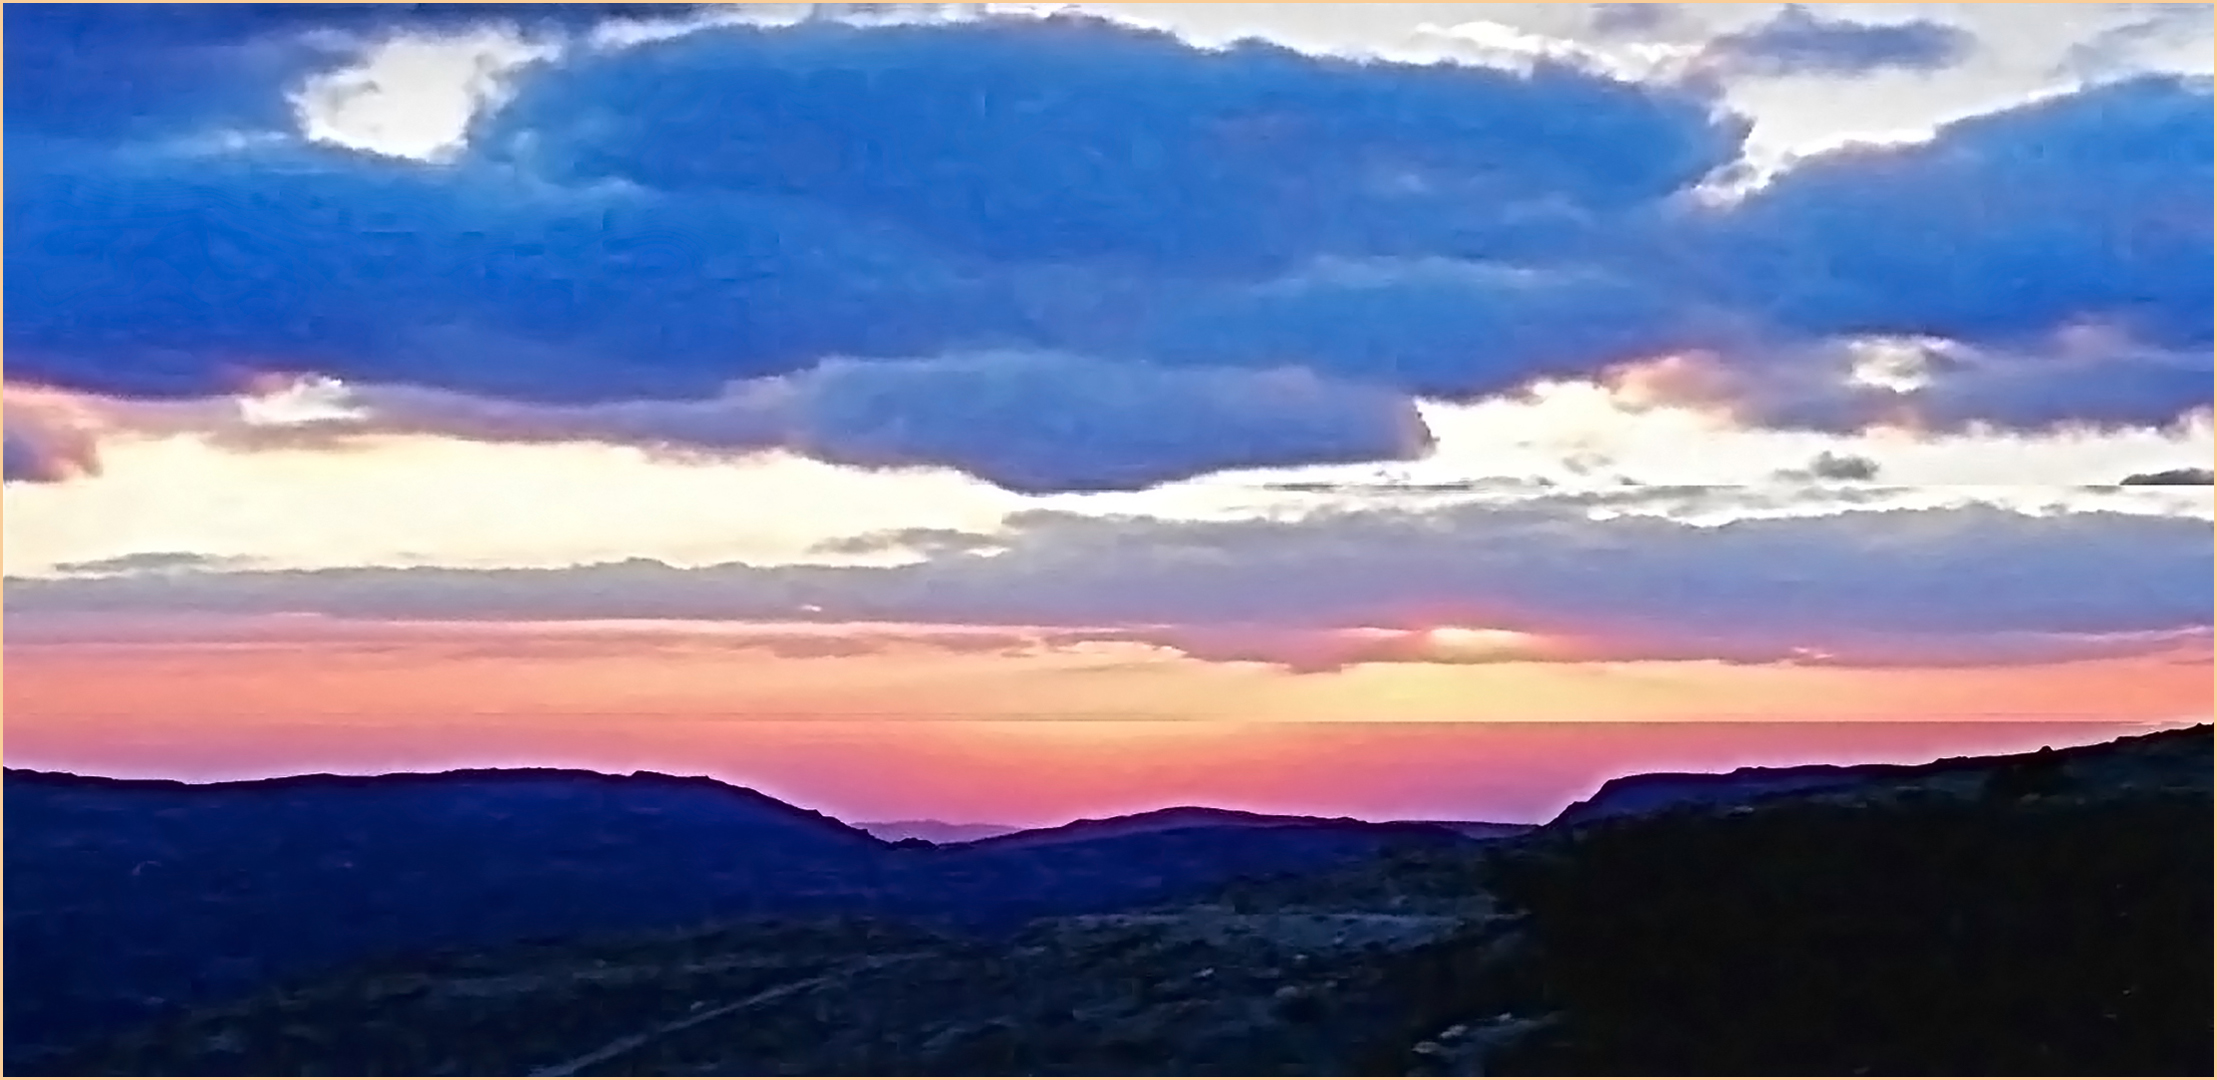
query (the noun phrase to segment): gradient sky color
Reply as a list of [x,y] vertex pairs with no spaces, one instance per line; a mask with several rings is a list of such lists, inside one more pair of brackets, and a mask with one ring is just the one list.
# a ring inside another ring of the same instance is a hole
[[1979,5],[1156,5],[19,6],[7,9],[6,618],[8,764],[190,778],[531,763],[714,774],[846,816],[1041,822],[1184,802],[1363,816],[1541,818],[1623,771],[1986,753],[2210,720],[2212,708],[2211,17],[2209,5],[2065,5],[2027,16]]

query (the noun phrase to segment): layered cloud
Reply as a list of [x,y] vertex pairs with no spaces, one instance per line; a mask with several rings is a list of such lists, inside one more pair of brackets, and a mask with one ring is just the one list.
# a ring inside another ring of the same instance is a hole
[[[1610,381],[1664,362],[1710,370],[1698,393],[1746,422],[1821,428],[2168,424],[2211,403],[2211,97],[2205,80],[2129,77],[1956,122],[1917,145],[1847,148],[1808,159],[1744,198],[1713,200],[1702,186],[1740,162],[1748,124],[1693,82],[1632,82],[1563,60],[1507,68],[1360,61],[1251,42],[1220,48],[1077,16],[732,26],[611,36],[597,11],[499,12],[522,51],[480,81],[464,148],[434,164],[301,138],[301,88],[394,34],[486,33],[487,12],[424,10],[128,18],[106,46],[78,32],[94,8],[11,11],[6,209],[11,267],[6,336],[12,378],[132,399],[201,399],[286,371],[342,379],[364,414],[309,425],[322,436],[395,429],[529,442],[586,439],[724,454],[781,448],[849,465],[946,465],[1018,491],[1127,490],[1229,468],[1411,458],[1431,446],[1412,399],[1478,400],[1553,379]],[[1863,27],[1792,9],[1716,47],[1752,63],[1878,67],[1940,64],[1969,45],[1911,22]],[[53,448],[15,440],[11,410],[8,477],[55,479]],[[1874,348],[1915,351],[1914,377],[1883,386],[1861,378]]]
[[1203,471],[1257,468],[1292,460],[1320,463],[1392,460],[1416,456],[1430,447],[1430,436],[1412,401],[1375,387],[1334,381],[1304,369],[1172,368],[1111,363],[1069,355],[1011,352],[867,362],[835,357],[805,371],[730,385],[713,398],[529,407],[493,398],[406,387],[374,387],[337,397],[337,415],[233,432],[231,441],[260,446],[338,444],[367,435],[430,434],[494,442],[590,442],[651,447],[661,452],[731,458],[778,448],[826,462],[879,470],[945,465],[1013,491],[1136,490]]
[[2149,473],[2138,473],[2126,477],[2119,482],[2124,485],[2145,486],[2210,486],[2216,481],[2211,470],[2203,468],[2178,468]]
[[1868,23],[1814,13],[1807,4],[1788,4],[1761,23],[1716,36],[1701,53],[1701,62],[1721,74],[1772,77],[1787,75],[1859,75],[1889,69],[1925,71],[1951,66],[1964,60],[1978,45],[1975,36],[1961,27],[1926,19],[1892,23]]
[[46,619],[315,614],[344,619],[438,621],[645,620],[1007,628],[1069,640],[1143,642],[1210,659],[1254,659],[1310,669],[1371,661],[1670,659],[1899,665],[2001,663],[2197,649],[2208,652],[2213,538],[2206,519],[2099,511],[2041,513],[1981,504],[1926,510],[1853,510],[1697,524],[1653,514],[1609,513],[1595,497],[1564,496],[1395,511],[1329,510],[1290,520],[1173,521],[1029,511],[992,534],[936,535],[921,557],[891,565],[721,565],[684,569],[645,559],[551,570],[348,569],[258,572],[178,563],[7,581],[8,614],[32,632]]
[[2145,3],[2117,5],[2131,11],[2134,17],[2100,31],[2071,46],[2060,66],[2062,71],[2078,77],[2093,80],[2116,77],[2144,64],[2147,56],[2168,51],[2207,54],[2212,30],[2212,5],[2205,3]]

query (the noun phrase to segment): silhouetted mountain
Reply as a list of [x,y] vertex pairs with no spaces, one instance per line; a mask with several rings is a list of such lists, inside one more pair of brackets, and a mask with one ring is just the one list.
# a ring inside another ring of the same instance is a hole
[[[68,1074],[1183,1075],[2201,1075],[2210,1063],[2211,731],[2205,726],[2059,751],[1875,768],[1864,783],[1761,793],[1742,803],[1700,800],[1543,827],[1495,844],[1437,842],[1439,831],[1239,824],[1240,815],[1167,813],[1171,828],[1051,842],[892,852],[894,863],[934,873],[882,879],[906,899],[1025,889],[1162,872],[1189,881],[1202,860],[1327,836],[1347,857],[1270,870],[1262,857],[1225,885],[1091,913],[1050,913],[1003,934],[847,915],[747,917],[677,932],[590,936],[380,958],[194,1009],[29,1065]],[[10,1008],[37,981],[11,980]]]
[[1188,829],[1299,827],[1361,831],[1396,831],[1402,826],[1367,822],[1349,818],[1321,818],[1265,814],[1245,811],[1183,806],[1096,819],[1079,819],[1063,825],[1015,831],[961,845],[969,849],[1003,851],[1081,841],[1113,839]]
[[5,998],[11,1053],[25,1037],[64,1038],[106,1020],[135,1018],[168,1003],[239,992],[277,975],[310,970],[380,951],[608,930],[726,916],[768,896],[802,908],[871,886],[887,845],[859,830],[739,787],[651,774],[622,777],[567,770],[475,770],[432,775],[318,776],[200,785],[8,770],[5,779],[6,955],[14,992]]
[[1593,795],[1568,805],[1550,824],[1571,825],[1617,816],[1645,814],[1685,805],[1728,806],[1766,795],[1849,787],[1869,777],[1861,766],[1812,765],[1774,768],[1749,767],[1722,774],[1674,773],[1643,774],[1607,780]]
[[1451,831],[1330,822],[1306,828],[1201,818],[998,847],[901,845],[747,789],[701,778],[526,768],[362,777],[318,776],[200,785],[8,770],[5,785],[9,1053],[70,1040],[182,1004],[205,1002],[284,978],[384,954],[664,927],[749,916],[842,913],[904,917],[960,927],[999,929],[1032,917],[1145,903],[1246,875],[1317,867],[1373,853],[1389,842],[1467,843]]
[[[1549,830],[1546,847],[1496,863],[1487,883],[1528,935],[1547,988],[1518,1011],[1556,1016],[1559,1022],[1494,1059],[1495,1070],[1512,1075],[2202,1075],[2211,1066],[2211,730],[2207,725],[2066,750],[1867,769],[1865,783],[1769,797],[1719,815],[1694,806]],[[1451,1012],[1458,989],[1445,985],[1439,998]]]
[[1472,839],[1489,840],[1516,836],[1531,832],[1540,826],[1530,824],[1478,821],[1439,820],[1435,821],[1416,821],[1409,824],[1428,825],[1453,831]]
[[1608,780],[1591,796],[1568,805],[1549,825],[1571,826],[1613,817],[1644,815],[1673,809],[1737,807],[1780,796],[1883,789],[1890,785],[1953,781],[1960,784],[1976,783],[1991,769],[2027,765],[2066,767],[2153,755],[2156,762],[2185,761],[2164,754],[2165,749],[2191,743],[2197,730],[2206,741],[2208,724],[2195,728],[2124,737],[2107,743],[2056,750],[2048,748],[2025,754],[1947,758],[1920,764],[1809,765],[1782,767],[1746,767],[1719,774],[1667,772],[1635,775]]
[[885,822],[860,823],[857,827],[881,839],[891,842],[916,839],[936,845],[966,842],[1021,831],[1019,827],[981,823],[951,823],[928,819]]
[[1186,829],[1240,828],[1247,829],[1296,828],[1313,834],[1328,831],[1383,837],[1429,837],[1444,832],[1478,840],[1528,831],[1534,826],[1483,822],[1369,821],[1344,817],[1327,818],[1184,806],[1095,819],[1080,819],[1064,825],[1010,832],[966,843],[965,848],[997,851],[1153,834]]

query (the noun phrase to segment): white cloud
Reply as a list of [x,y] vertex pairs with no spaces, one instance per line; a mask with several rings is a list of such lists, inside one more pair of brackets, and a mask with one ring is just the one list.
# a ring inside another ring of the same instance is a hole
[[[420,392],[308,382],[274,385],[253,397],[129,403],[10,384],[4,392],[12,449],[54,456],[67,483],[11,483],[1,531],[8,574],[40,574],[60,564],[170,551],[253,559],[279,569],[387,565],[554,567],[643,556],[686,567],[738,560],[761,564],[901,561],[903,550],[841,550],[840,540],[906,530],[990,533],[1010,514],[1041,508],[1091,516],[1133,514],[1187,521],[1277,520],[1334,508],[1427,509],[1579,496],[1594,513],[1638,513],[1699,522],[1839,512],[1843,508],[1940,508],[1976,503],[2032,510],[2057,507],[2211,519],[2209,488],[2082,489],[2217,458],[2217,439],[2206,419],[2173,431],[2066,432],[2039,436],[1844,436],[1740,429],[1696,410],[1643,406],[1591,384],[1545,385],[1527,398],[1463,406],[1421,403],[1422,420],[1438,442],[1429,457],[1402,463],[1234,471],[1136,492],[1022,497],[943,468],[876,472],[815,462],[780,451],[720,458],[589,440],[625,438],[625,408],[579,416],[504,405],[509,444],[467,441],[502,432],[466,408],[459,427],[432,422],[475,400],[437,397],[397,428],[336,443],[300,441],[367,405],[422,404]],[[1779,470],[1801,468],[1823,455],[1871,461],[1877,482],[1776,483]],[[663,406],[657,424],[724,422],[710,404]]]
[[498,29],[482,29],[458,36],[434,38],[399,36],[366,45],[353,63],[309,78],[289,95],[302,133],[310,139],[376,154],[432,162],[448,160],[465,148],[472,123],[509,100],[509,79],[524,66],[560,55],[559,46],[532,42]]

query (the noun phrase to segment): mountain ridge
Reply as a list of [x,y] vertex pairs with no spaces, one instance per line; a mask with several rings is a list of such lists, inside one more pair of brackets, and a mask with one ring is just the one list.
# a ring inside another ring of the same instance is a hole
[[385,953],[638,930],[755,915],[872,915],[998,932],[1038,916],[1104,910],[1162,899],[1239,876],[1329,866],[1397,844],[1470,844],[1453,832],[1320,822],[1301,827],[1252,827],[1229,820],[997,848],[887,841],[829,816],[714,778],[538,768],[357,775],[319,774],[201,784],[10,769],[0,776],[5,799],[8,971],[43,989],[6,996],[8,1029],[63,1041],[268,982]]
[[0,771],[0,782],[48,783],[93,790],[195,792],[306,792],[320,788],[355,790],[424,783],[483,781],[571,781],[587,784],[631,784],[685,791],[704,790],[813,822],[829,824],[887,846],[891,844],[858,825],[747,786],[703,774],[683,775],[644,769],[623,773],[569,767],[520,766],[512,767],[469,767],[432,771],[402,771],[360,774],[320,772],[269,777],[197,782],[160,778],[120,778],[70,772],[9,767]]
[[972,900],[1061,881],[1099,887],[1199,867],[1222,871],[1227,853],[1294,850],[1294,859],[1252,861],[1218,885],[1188,874],[1157,900],[1057,911],[1034,893],[1021,923],[990,933],[840,911],[728,915],[697,925],[390,954],[297,974],[40,1055],[10,1042],[10,1071],[76,1074],[722,1075],[2195,1075],[2208,1063],[2209,933],[2211,730],[2206,724],[2075,748],[1891,766],[1844,790],[1830,770],[1789,774],[1817,787],[1749,793],[1764,770],[1700,775],[1717,796],[1551,824],[1494,845],[1316,827],[1232,827],[1220,814],[1156,816],[1167,828],[1004,849],[911,847],[876,854],[878,887],[899,894],[966,881]]
[[[199,784],[7,768],[0,784],[6,796],[7,957],[24,990],[6,997],[8,1030],[65,1043],[270,983],[384,955],[627,933],[740,918],[876,917],[998,936],[1038,919],[1150,910],[1150,920],[1226,888],[1268,897],[1272,881],[1314,881],[1345,870],[1360,879],[1377,858],[1456,863],[1466,852],[1541,849],[1567,834],[1701,808],[1731,814],[1857,788],[1850,803],[1894,791],[1974,798],[2044,790],[2049,774],[2083,772],[2072,783],[2116,792],[2207,790],[2210,724],[2056,750],[1898,765],[1751,768],[1716,774],[1643,774],[1608,782],[1548,823],[1492,842],[1473,839],[1450,823],[1310,818],[1188,807],[1091,820],[966,844],[891,842],[834,818],[716,778],[552,768],[449,770],[443,773],[319,774]],[[1372,892],[1339,905],[1396,926],[1429,910]],[[16,1038],[7,1045],[11,1073],[21,1053],[55,1049]],[[1643,787],[1673,796],[1644,802]]]
[[1779,766],[1741,766],[1725,772],[1664,771],[1630,774],[1604,781],[1591,796],[1572,802],[1546,824],[1550,826],[1570,825],[1615,816],[1657,811],[1688,804],[1711,804],[1800,793],[1807,794],[1877,782],[1915,781],[1971,767],[2065,764],[2099,756],[2112,750],[2169,743],[2182,739],[2210,740],[2214,725],[2202,723],[2118,736],[2099,742],[2001,754],[1948,756],[1918,763],[1806,764]]
[[936,819],[903,819],[881,821],[857,822],[856,826],[884,840],[896,843],[907,840],[919,840],[936,845],[962,842],[1023,831],[1023,827],[981,822],[949,822]]

